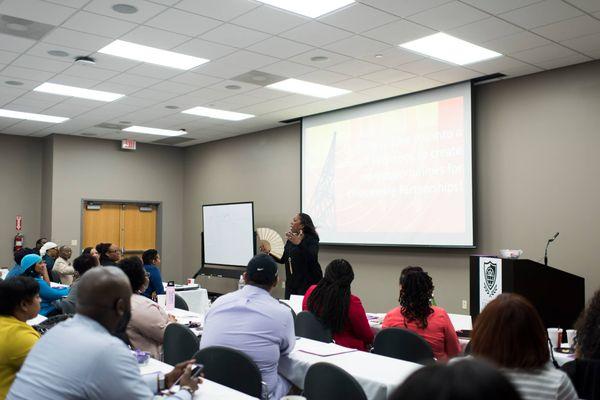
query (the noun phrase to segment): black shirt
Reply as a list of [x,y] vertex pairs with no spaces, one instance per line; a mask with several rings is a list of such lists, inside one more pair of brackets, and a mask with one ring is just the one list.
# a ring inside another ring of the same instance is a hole
[[318,283],[323,277],[321,267],[318,261],[319,241],[315,236],[309,235],[305,235],[300,244],[296,245],[289,241],[286,241],[283,254],[279,262],[285,264],[286,277],[285,294],[287,300],[291,294],[304,295],[307,290],[310,286]]

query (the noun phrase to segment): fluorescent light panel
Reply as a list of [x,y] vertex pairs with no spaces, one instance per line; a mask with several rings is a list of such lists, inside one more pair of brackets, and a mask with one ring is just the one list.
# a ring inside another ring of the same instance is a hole
[[121,130],[128,132],[146,134],[164,136],[180,136],[186,134],[187,132],[183,130],[170,130],[154,128],[149,127],[137,126],[131,126]]
[[459,65],[465,65],[502,56],[502,54],[440,32],[423,38],[401,44],[400,47],[416,52],[429,57],[452,63]]
[[183,70],[189,70],[210,61],[210,60],[156,48],[119,40],[116,40],[98,51],[102,53],[125,58],[137,61],[155,64]]
[[54,123],[62,123],[70,118],[38,114],[15,111],[4,109],[0,109],[0,117],[28,120],[34,121]]
[[76,87],[46,82],[32,90],[34,91],[73,97],[109,102],[116,100],[124,96],[123,94],[114,93],[96,90],[87,89]]
[[350,93],[349,90],[342,89],[310,82],[291,78],[265,86],[272,89],[289,92],[322,98],[328,98]]
[[339,9],[355,2],[354,0],[257,0],[263,3],[312,18],[316,18],[323,15]]
[[189,114],[197,115],[211,118],[227,120],[232,121],[238,121],[247,119],[255,117],[254,115],[229,111],[210,108],[204,107],[195,107],[190,109],[182,111],[182,113]]

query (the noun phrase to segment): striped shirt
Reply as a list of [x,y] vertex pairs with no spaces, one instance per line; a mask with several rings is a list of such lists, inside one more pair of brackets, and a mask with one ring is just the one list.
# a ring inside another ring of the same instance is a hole
[[505,369],[502,370],[520,394],[523,400],[577,400],[578,396],[568,376],[562,371],[555,369],[552,365],[548,365],[538,370],[532,371]]

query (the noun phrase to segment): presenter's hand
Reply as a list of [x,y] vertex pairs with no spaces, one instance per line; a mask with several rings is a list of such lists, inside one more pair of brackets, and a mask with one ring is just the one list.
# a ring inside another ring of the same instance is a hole
[[295,245],[299,245],[302,241],[304,236],[303,233],[302,229],[298,234],[295,234],[290,231],[289,230],[286,234],[286,238]]

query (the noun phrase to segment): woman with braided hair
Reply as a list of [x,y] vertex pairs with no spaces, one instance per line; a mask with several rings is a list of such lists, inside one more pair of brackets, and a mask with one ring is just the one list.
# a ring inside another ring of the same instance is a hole
[[388,312],[383,321],[382,328],[396,327],[410,330],[420,335],[430,344],[435,357],[439,360],[444,360],[460,354],[460,345],[454,328],[446,311],[442,308],[430,305],[434,287],[431,277],[425,272],[414,267],[403,274],[400,279],[400,293],[399,300],[400,306],[395,308]]
[[348,261],[341,259],[335,259],[326,268],[324,277],[319,283],[308,288],[303,300],[303,310],[308,310],[319,318],[332,333],[335,341],[339,345],[360,350],[366,350],[373,341],[373,333],[367,320],[365,311],[359,298],[351,293],[351,283],[354,278],[353,268]]

